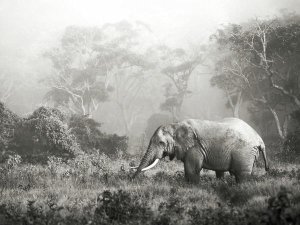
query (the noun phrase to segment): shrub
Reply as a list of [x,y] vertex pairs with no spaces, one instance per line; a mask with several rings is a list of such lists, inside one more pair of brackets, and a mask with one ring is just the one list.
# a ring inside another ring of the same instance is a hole
[[98,143],[97,142],[96,148],[101,150],[102,151],[106,154],[110,156],[116,156],[120,153],[119,152],[125,153],[128,146],[128,138],[125,136],[119,136],[115,134],[104,134],[102,138],[101,137]]
[[47,157],[53,155],[58,156],[64,158],[68,158],[72,157],[79,152],[79,148],[76,141],[75,137],[69,132],[65,119],[64,115],[58,110],[44,107],[40,107],[40,108],[33,112],[33,114],[27,118],[23,119],[18,125],[18,129],[15,133],[15,140],[16,145],[15,150],[23,157],[25,161],[46,163]]
[[147,220],[148,222],[152,216],[152,212],[149,207],[144,203],[146,202],[141,202],[137,196],[133,196],[129,193],[120,189],[118,192],[105,191],[97,198],[98,205],[95,211],[94,216],[94,222],[97,224],[147,224]]
[[291,156],[290,158],[294,157],[295,155],[300,156],[300,129],[297,130],[287,135],[286,139],[284,143],[284,152],[287,156]]
[[11,142],[14,136],[14,133],[16,125],[16,124],[22,119],[6,108],[4,104],[0,101],[0,152],[2,157],[0,157],[0,162],[2,162],[6,160],[7,154],[11,144],[13,144]]
[[289,128],[289,131],[287,136],[284,142],[283,148],[284,152],[284,156],[289,160],[293,159],[295,155],[298,156],[300,156],[300,110],[297,110],[291,113],[291,121],[288,128]]
[[101,124],[97,122],[93,119],[85,116],[75,114],[70,117],[69,126],[71,132],[77,139],[83,151],[90,153],[97,149],[106,154],[111,156],[116,154],[120,151],[125,152],[127,148],[127,136],[119,136],[115,134],[107,134],[100,131]]
[[299,224],[300,222],[300,212],[295,210],[292,206],[291,197],[291,193],[287,191],[283,186],[281,189],[275,197],[271,197],[268,202],[268,208],[266,214],[265,212],[264,222],[267,224],[275,224],[273,225],[282,224]]
[[[171,198],[167,201],[169,202],[163,202],[160,204],[158,209],[159,213],[158,217],[156,218],[152,221],[152,225],[162,225],[181,224],[185,224],[184,219],[185,209],[181,201],[173,196],[171,196]],[[175,189],[171,189],[172,192]]]

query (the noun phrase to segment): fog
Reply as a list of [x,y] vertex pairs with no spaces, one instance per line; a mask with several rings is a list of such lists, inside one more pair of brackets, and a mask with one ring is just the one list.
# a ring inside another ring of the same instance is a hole
[[[228,0],[190,0],[186,1],[180,0],[125,1],[119,0],[104,1],[90,0],[79,1],[55,0],[0,0],[0,73],[1,82],[8,81],[7,85],[13,83],[14,89],[6,102],[9,107],[20,115],[24,116],[40,106],[46,104],[43,98],[49,87],[40,81],[51,74],[51,63],[43,57],[44,53],[58,44],[66,27],[73,25],[84,27],[100,27],[106,23],[116,23],[120,21],[141,22],[148,25],[151,31],[151,37],[143,41],[158,44],[165,44],[174,48],[189,48],[207,43],[209,38],[222,24],[235,23],[242,23],[254,18],[269,18],[278,15],[283,8],[291,11],[300,12],[300,0],[254,0],[250,1]],[[201,64],[193,74],[189,84],[190,90],[194,93],[192,97],[185,99],[182,106],[183,118],[191,118],[216,119],[230,115],[230,110],[225,107],[223,93],[210,85],[211,71]],[[149,97],[138,99],[135,104],[146,104],[142,108],[137,119],[133,123],[130,129],[131,134],[137,134],[144,131],[148,119],[152,114],[160,112],[160,105],[164,99],[164,90],[161,84],[152,78],[149,85],[154,89],[148,93]],[[108,101],[101,104],[98,110],[93,113],[93,117],[103,123],[103,128],[108,132],[127,134],[123,126],[120,113],[115,103]]]

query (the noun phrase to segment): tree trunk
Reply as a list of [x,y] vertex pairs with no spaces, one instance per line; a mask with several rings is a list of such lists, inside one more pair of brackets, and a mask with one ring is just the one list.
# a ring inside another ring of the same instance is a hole
[[238,92],[237,97],[237,99],[235,103],[233,103],[232,97],[230,95],[228,91],[226,91],[227,96],[229,104],[231,108],[233,115],[233,117],[239,118],[239,111],[242,101],[242,91]]
[[118,102],[117,104],[119,107],[121,111],[123,121],[124,125],[124,127],[126,135],[129,135],[130,131],[129,126],[127,121],[127,117],[124,106],[122,103]]
[[282,128],[280,122],[279,118],[276,111],[273,108],[269,107],[268,107],[274,118],[276,126],[277,132],[280,138],[283,140],[285,139],[285,133]]
[[236,103],[234,107],[233,113],[234,117],[239,118],[239,111],[242,101],[242,92],[239,92],[238,94]]

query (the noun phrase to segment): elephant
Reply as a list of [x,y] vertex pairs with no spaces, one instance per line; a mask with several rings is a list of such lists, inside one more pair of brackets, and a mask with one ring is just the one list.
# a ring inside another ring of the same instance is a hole
[[191,119],[184,120],[176,123],[172,123],[158,127],[150,140],[147,150],[138,166],[132,168],[136,170],[131,179],[135,179],[141,172],[152,168],[157,164],[159,160],[167,156],[172,160],[176,157],[177,160],[181,160],[184,164],[185,179],[189,182],[198,183],[200,179],[200,172],[202,168],[215,171],[217,179],[224,177],[224,172],[228,171],[235,176],[236,182],[241,182],[251,175],[255,161],[261,151],[263,158],[266,172],[269,170],[264,142],[258,134],[252,127],[242,120],[237,118],[226,118],[221,120],[215,121]]

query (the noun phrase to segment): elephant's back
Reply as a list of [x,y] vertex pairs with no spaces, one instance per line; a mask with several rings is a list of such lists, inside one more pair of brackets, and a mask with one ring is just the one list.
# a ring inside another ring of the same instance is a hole
[[221,145],[225,144],[223,142],[229,139],[237,140],[237,139],[246,141],[252,143],[256,145],[263,145],[262,139],[258,133],[248,124],[244,121],[240,119],[236,118],[225,118],[218,121],[199,120],[189,119],[182,122],[194,128],[198,135],[206,140],[210,140],[215,143],[219,143]]
[[246,141],[256,146],[263,145],[264,145],[263,141],[259,134],[258,134],[254,128],[253,128],[248,124],[244,121],[240,119],[236,118],[226,118],[220,121],[221,125],[225,125],[226,128],[227,126],[227,132],[232,130],[237,137],[236,138],[245,140]]

